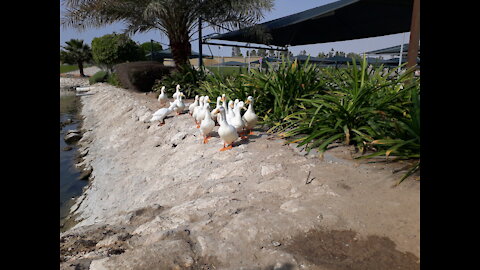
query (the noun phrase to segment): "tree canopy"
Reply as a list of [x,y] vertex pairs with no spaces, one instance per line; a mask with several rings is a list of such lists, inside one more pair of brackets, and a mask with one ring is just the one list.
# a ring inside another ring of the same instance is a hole
[[106,67],[110,69],[114,66],[113,65],[129,61],[135,61],[144,60],[145,56],[143,51],[138,44],[137,44],[127,36],[124,34],[115,34],[108,34],[101,37],[94,38],[92,41],[92,53],[93,59],[98,65]]
[[67,46],[62,46],[62,50],[60,50],[60,60],[65,63],[70,64],[78,65],[81,76],[85,76],[83,70],[83,64],[92,60],[92,53],[91,49],[88,44],[84,44],[83,40],[76,39],[72,39],[65,42]]
[[60,23],[66,27],[72,27],[80,30],[92,27],[101,27],[112,23],[121,22],[125,24],[125,33],[130,34],[152,30],[158,30],[169,38],[170,46],[176,65],[180,66],[188,63],[188,58],[191,53],[191,40],[198,28],[198,18],[202,18],[204,23],[218,31],[222,28],[241,28],[253,25],[263,17],[263,12],[269,10],[273,7],[273,0],[205,0],[201,1],[197,0],[64,0],[66,12]]

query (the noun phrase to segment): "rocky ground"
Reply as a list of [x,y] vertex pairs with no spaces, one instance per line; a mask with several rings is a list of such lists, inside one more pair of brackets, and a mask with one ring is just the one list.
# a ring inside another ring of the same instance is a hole
[[215,131],[208,144],[203,144],[201,134],[188,114],[168,116],[164,127],[147,121],[159,107],[154,94],[136,93],[99,82],[92,91],[92,95],[82,96],[83,135],[79,142],[82,160],[79,166],[92,169],[88,187],[72,208],[71,228],[60,234],[60,269],[333,269],[419,269],[420,203],[419,196],[420,182],[411,177],[395,188],[393,186],[402,174],[391,172],[407,164],[364,163],[352,160],[350,153],[352,149],[339,146],[328,151],[323,161],[314,154],[307,154],[260,130],[248,140],[240,141],[231,151],[219,152],[223,144]]

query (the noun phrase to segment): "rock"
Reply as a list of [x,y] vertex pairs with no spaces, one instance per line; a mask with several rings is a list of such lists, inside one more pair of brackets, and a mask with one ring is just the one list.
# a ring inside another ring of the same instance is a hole
[[261,175],[264,176],[265,176],[272,173],[282,170],[282,166],[281,164],[277,164],[275,165],[270,165],[262,166],[261,169]]
[[69,151],[73,149],[73,147],[69,146],[67,146],[63,148],[63,151]]
[[80,176],[79,175],[79,180],[81,180],[88,179],[88,178],[91,174],[93,170],[91,169],[93,168],[89,168],[85,170],[84,170]]
[[170,140],[170,142],[171,144],[176,146],[180,144],[182,140],[184,140],[187,135],[187,133],[185,132],[179,132],[173,136]]
[[65,142],[69,144],[77,141],[81,139],[82,136],[80,134],[76,133],[68,133],[64,138]]
[[282,244],[276,241],[272,241],[272,245],[276,247],[277,247],[281,245]]
[[69,134],[74,133],[75,134],[79,134],[82,132],[80,130],[76,129],[74,130],[69,130],[65,133]]

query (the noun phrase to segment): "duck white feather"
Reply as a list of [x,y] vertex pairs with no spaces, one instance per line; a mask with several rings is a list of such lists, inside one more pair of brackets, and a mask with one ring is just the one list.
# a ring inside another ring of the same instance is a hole
[[231,120],[231,125],[234,126],[239,134],[242,132],[245,126],[244,120],[242,118],[241,111],[240,111],[243,107],[244,109],[244,103],[243,101],[239,101],[234,107],[233,112],[234,110],[234,115],[232,119]]
[[150,118],[150,122],[159,121],[160,121],[160,124],[158,125],[162,125],[166,122],[164,122],[165,117],[172,113],[176,107],[176,105],[175,103],[170,106],[171,107],[166,108],[162,108],[158,110],[153,114],[151,120]]
[[249,104],[248,108],[244,115],[243,114],[243,119],[245,123],[245,128],[247,131],[251,131],[255,126],[258,121],[258,117],[255,112],[254,109],[254,100],[252,96],[249,96],[247,99],[246,104]]
[[196,117],[198,113],[198,111],[202,108],[203,108],[205,96],[200,96],[199,101],[199,105],[195,107],[193,111],[192,116],[195,121],[195,123],[199,124],[198,123],[196,119]]
[[198,106],[199,104],[199,97],[197,94],[195,97],[195,101],[191,104],[189,106],[189,112],[191,116],[193,113],[194,108]]
[[[217,101],[215,109],[216,109],[222,106],[221,104],[222,98],[223,97],[219,96],[217,97]],[[216,118],[213,112],[213,109],[211,113],[212,119],[214,119],[214,121],[218,123],[219,115],[215,115],[217,116]]]
[[[238,138],[238,134],[235,128],[231,125],[227,123],[225,109],[222,107],[219,108],[214,110],[215,113],[220,113],[220,126],[218,130],[218,133],[220,137],[224,143],[224,147],[219,151],[223,151],[229,149],[233,148],[233,144]],[[231,145],[227,148],[226,145]]]
[[184,94],[180,92],[180,93],[177,98],[175,102],[174,102],[176,105],[175,112],[176,110],[177,115],[180,115],[184,110],[186,106],[184,102],[183,101]]
[[200,128],[202,134],[204,138],[204,143],[207,143],[208,141],[209,134],[213,129],[215,127],[215,123],[212,119],[210,110],[210,106],[207,102],[205,109],[204,107],[204,118],[201,123]]
[[159,95],[158,100],[162,106],[163,105],[168,101],[168,98],[164,91],[165,90],[165,86],[162,86],[161,90],[161,94]]
[[210,101],[208,96],[205,96],[203,103],[204,103],[201,109],[200,107],[198,111],[197,109],[196,120],[199,125],[205,117],[205,111],[208,104],[209,107],[209,101]]
[[180,86],[178,83],[176,87],[176,92],[174,93],[172,97],[175,99],[177,99],[180,94]]
[[233,112],[234,104],[234,103],[231,99],[228,103],[228,106],[226,112],[226,119],[227,123],[231,124],[231,122],[234,116],[234,110]]

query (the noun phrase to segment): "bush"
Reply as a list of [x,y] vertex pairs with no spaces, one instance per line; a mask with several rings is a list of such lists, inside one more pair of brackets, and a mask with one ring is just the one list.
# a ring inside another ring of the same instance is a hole
[[114,86],[121,87],[121,85],[118,79],[117,74],[113,72],[114,73],[110,73],[107,79],[107,83],[108,83]]
[[106,82],[109,76],[108,72],[104,71],[99,71],[97,72],[89,78],[89,82],[90,84],[94,84],[100,82]]
[[[392,138],[399,124],[408,114],[407,106],[411,103],[411,89],[419,86],[416,82],[406,85],[405,83],[410,77],[408,72],[400,76],[392,76],[382,72],[383,66],[368,72],[365,59],[360,68],[354,63],[346,69],[325,69],[322,75],[327,82],[324,92],[298,99],[301,103],[298,110],[284,119],[283,128],[276,131],[284,131],[281,135],[285,137],[293,137],[295,142],[299,142],[299,146],[306,146],[307,151],[317,147],[321,155],[332,142],[340,141],[347,145],[353,144],[359,150],[363,152],[373,145],[376,139]],[[370,150],[378,150],[378,148],[370,148]],[[387,149],[387,155],[391,153]]]
[[116,65],[114,68],[118,81],[122,87],[129,89],[143,92],[147,92],[152,91],[152,87],[154,86],[156,80],[158,80],[169,74],[174,67],[168,67],[158,62],[154,61],[140,61],[138,62],[124,63]]
[[157,81],[152,89],[159,92],[163,85],[167,94],[173,94],[176,90],[177,83],[181,87],[180,91],[184,93],[187,98],[193,98],[197,94],[200,82],[206,78],[204,71],[198,71],[190,66],[183,66],[183,67],[173,70],[172,73]]
[[116,64],[130,61],[128,62],[144,60],[145,56],[143,49],[137,44],[127,36],[123,34],[116,34],[114,33],[95,38],[92,41],[92,52],[93,60],[100,66],[110,69]]
[[208,76],[206,80],[201,82],[199,92],[202,95],[208,95],[212,98],[225,94],[228,100],[232,100],[236,99],[245,100],[250,95],[254,97],[255,101],[255,111],[262,123],[268,126],[274,126],[281,125],[284,118],[296,110],[299,103],[297,99],[313,93],[317,93],[323,89],[324,83],[319,74],[317,67],[307,62],[300,65],[295,62],[291,62],[286,59],[279,67],[275,69],[270,65],[267,71],[252,70],[251,74],[242,74],[234,76]]

